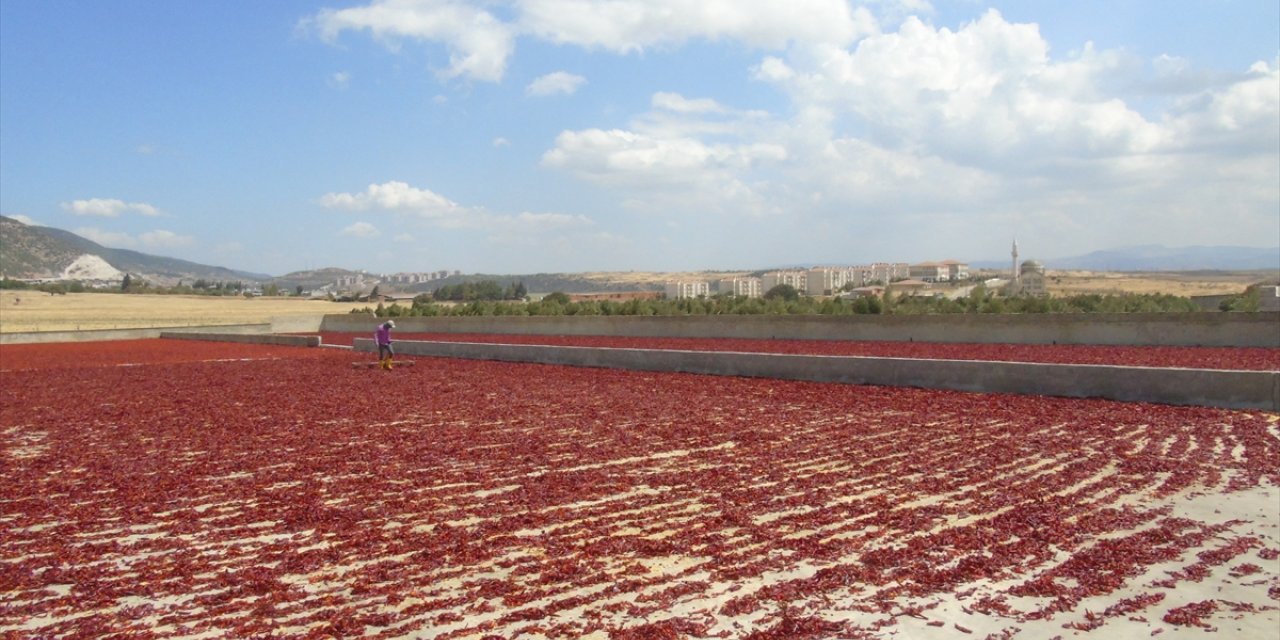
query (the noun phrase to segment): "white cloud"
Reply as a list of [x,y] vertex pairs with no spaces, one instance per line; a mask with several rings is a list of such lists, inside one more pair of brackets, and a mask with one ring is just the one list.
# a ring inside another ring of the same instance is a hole
[[327,80],[327,84],[332,88],[340,90],[344,90],[348,88],[352,77],[350,72],[346,71],[339,71],[330,75]]
[[181,235],[167,230],[153,230],[155,231],[144,232],[138,236],[138,241],[141,246],[149,248],[173,248],[187,246],[194,242],[194,237]]
[[374,225],[364,222],[356,222],[346,227],[340,231],[340,235],[349,237],[368,238],[374,238],[380,236],[380,231]]
[[463,206],[427,189],[417,188],[401,181],[390,181],[385,183],[369,185],[363,193],[330,193],[320,197],[320,204],[326,208],[366,212],[384,212],[402,214],[439,228],[450,229],[515,229],[525,233],[540,233],[572,227],[590,226],[593,222],[584,216],[554,213],[524,213],[512,215],[490,213],[482,207]]
[[392,181],[381,184],[370,184],[364,192],[356,194],[344,193],[330,193],[321,197],[320,202],[323,207],[356,211],[380,210],[407,213],[426,219],[443,220],[467,216],[467,211],[464,207],[426,189],[419,189],[399,181]]
[[497,148],[509,147],[511,143],[507,138],[503,137],[496,137],[492,142],[492,147]]
[[155,207],[149,204],[140,202],[128,203],[118,199],[108,199],[94,198],[61,203],[61,208],[75,215],[82,216],[109,217],[117,217],[123,213],[130,212],[152,217],[160,215],[160,211]]
[[679,94],[667,92],[656,92],[651,99],[651,105],[655,108],[685,114],[708,113],[722,113],[726,110],[713,99],[706,98],[702,99],[687,99]]
[[484,4],[455,0],[375,0],[367,5],[343,9],[325,9],[299,23],[301,29],[317,33],[324,41],[335,42],[345,31],[365,31],[394,49],[403,39],[442,44],[449,52],[449,67],[439,73],[445,79],[462,77],[495,83],[503,77],[517,37],[523,35],[546,41],[620,53],[638,52],[657,47],[677,47],[691,40],[736,41],[755,47],[779,50],[795,43],[822,43],[843,46],[880,29],[876,20],[866,8],[853,9],[846,0],[793,0],[789,2],[747,2],[743,0],[537,0],[512,0],[512,20],[506,21],[485,9]]
[[525,90],[527,95],[538,97],[542,97],[560,94],[565,95],[570,95],[576,92],[588,80],[581,76],[562,71],[556,71],[537,78],[528,85]]
[[313,17],[303,21],[302,27],[315,30],[327,41],[335,41],[343,31],[367,31],[392,47],[402,38],[441,43],[449,50],[449,67],[440,72],[443,78],[466,77],[484,81],[498,81],[503,77],[508,59],[514,49],[515,33],[511,27],[474,3],[457,0],[377,0],[368,5],[344,9],[325,9]]
[[697,2],[682,0],[522,0],[517,3],[520,11],[519,23],[523,31],[552,42],[623,53],[638,52],[649,48],[678,46],[692,39],[739,41],[754,47],[781,49],[794,42],[822,42],[843,45],[877,29],[874,18],[864,9],[852,9],[846,0],[793,0],[789,2],[750,2],[743,0],[704,0]]
[[111,231],[90,227],[82,227],[74,230],[76,234],[102,245],[114,248],[139,249],[173,249],[192,245],[196,241],[193,237],[179,234],[166,230],[155,230],[142,233],[135,237],[127,233]]
[[30,226],[37,226],[38,223],[35,220],[28,216],[20,214],[7,214],[7,217],[11,218],[25,225]]
[[126,233],[108,231],[90,227],[80,227],[73,231],[75,234],[107,247],[118,248],[135,248],[138,244],[136,239]]

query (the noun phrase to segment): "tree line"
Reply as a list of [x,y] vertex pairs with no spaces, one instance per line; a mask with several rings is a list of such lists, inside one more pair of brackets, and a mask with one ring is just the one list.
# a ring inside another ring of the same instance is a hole
[[1124,313],[1201,311],[1200,307],[1188,298],[1165,294],[1085,294],[1053,298],[1031,297],[1002,297],[977,287],[968,296],[955,299],[890,294],[884,297],[865,297],[849,299],[837,297],[819,298],[789,295],[786,291],[771,291],[760,298],[726,295],[693,298],[571,301],[562,291],[550,294],[538,301],[520,302],[497,300],[472,300],[463,304],[442,304],[428,295],[417,296],[409,306],[396,303],[356,309],[350,313],[373,314],[380,317],[445,316],[576,316],[615,315],[662,316],[705,315],[857,315],[893,314],[897,315],[987,313]]

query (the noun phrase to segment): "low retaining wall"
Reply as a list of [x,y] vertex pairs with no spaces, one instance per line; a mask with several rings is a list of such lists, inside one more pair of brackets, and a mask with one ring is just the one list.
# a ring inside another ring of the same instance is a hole
[[270,333],[315,333],[320,331],[323,320],[322,313],[310,316],[272,316],[270,327]]
[[[572,316],[395,317],[398,332],[483,333],[534,335],[601,335],[637,337],[905,341],[957,343],[1082,344],[1154,346],[1219,346],[1280,348],[1280,313],[1200,313],[1112,314],[960,314],[881,316],[862,315],[842,316]],[[371,333],[382,319],[360,314],[325,315],[321,331]]]
[[[984,392],[1103,398],[1112,400],[1280,411],[1280,372],[1238,371],[1028,363],[719,352],[412,341],[400,340],[395,343],[397,355],[450,357],[579,366],[865,384]],[[353,349],[371,352],[376,350],[372,339],[356,338]]]
[[66,343],[123,340],[152,339],[158,338],[164,333],[215,332],[223,334],[262,334],[271,332],[271,324],[248,324],[244,325],[225,325],[116,329],[7,333],[0,333],[0,344],[56,343],[61,342]]
[[305,347],[318,347],[321,342],[320,336],[296,336],[290,335],[256,334],[215,333],[207,332],[172,332],[166,331],[159,334],[159,338],[205,341],[230,342],[252,344],[262,344]]

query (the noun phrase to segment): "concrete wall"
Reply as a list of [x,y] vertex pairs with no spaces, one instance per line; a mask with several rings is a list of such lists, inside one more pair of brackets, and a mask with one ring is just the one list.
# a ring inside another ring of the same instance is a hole
[[[1072,344],[1263,347],[1280,348],[1280,313],[1205,313],[1131,314],[972,314],[880,316],[581,316],[410,317],[396,318],[398,332],[487,333],[534,335],[608,335],[646,337],[694,337],[835,340],[866,340],[1027,344]],[[325,315],[321,327],[322,331],[371,333],[381,320],[366,314]]]
[[186,332],[166,331],[159,334],[158,338],[241,343],[307,347],[318,347],[322,341],[319,336],[276,335],[272,334],[245,334],[202,332]]
[[261,334],[271,331],[271,324],[248,324],[246,325],[229,325],[168,327],[125,329],[29,332],[19,333],[0,333],[0,345],[9,344],[110,341],[119,340],[154,339],[160,337],[162,333],[216,332],[226,334]]
[[320,332],[323,318],[323,314],[317,314],[313,316],[277,316],[271,318],[270,333],[313,333]]
[[[1102,398],[1115,400],[1280,411],[1280,372],[1232,371],[1105,366],[800,355],[488,344],[397,340],[397,355],[451,357],[563,365],[755,377],[971,391]],[[374,352],[373,339],[356,338],[354,350]]]

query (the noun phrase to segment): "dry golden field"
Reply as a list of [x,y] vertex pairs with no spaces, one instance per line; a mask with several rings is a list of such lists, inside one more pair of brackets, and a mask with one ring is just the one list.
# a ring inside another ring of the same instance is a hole
[[1258,282],[1276,280],[1280,273],[1273,271],[1210,271],[1188,272],[1119,272],[1063,271],[1048,270],[1046,284],[1051,295],[1142,293],[1152,294],[1159,293],[1183,296],[1240,294],[1250,285]]
[[163,327],[268,323],[275,317],[318,316],[329,313],[345,313],[354,308],[370,306],[364,303],[340,303],[289,298],[261,298],[124,294],[108,293],[71,293],[64,295],[53,295],[38,291],[0,290],[0,333],[44,331]]

